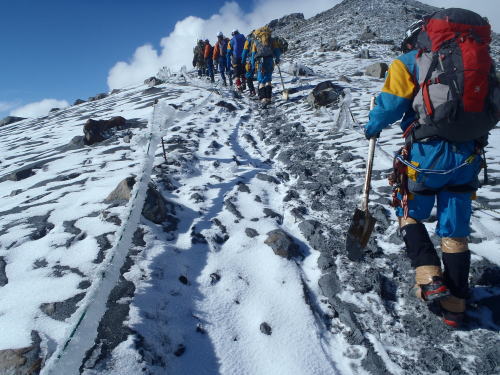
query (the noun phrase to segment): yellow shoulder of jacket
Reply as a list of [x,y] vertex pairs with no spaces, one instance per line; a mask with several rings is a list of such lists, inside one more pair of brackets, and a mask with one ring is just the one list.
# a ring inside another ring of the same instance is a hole
[[414,79],[404,63],[401,60],[397,59],[392,62],[389,68],[388,72],[382,91],[383,92],[407,99],[412,99],[414,95],[415,89],[415,84]]

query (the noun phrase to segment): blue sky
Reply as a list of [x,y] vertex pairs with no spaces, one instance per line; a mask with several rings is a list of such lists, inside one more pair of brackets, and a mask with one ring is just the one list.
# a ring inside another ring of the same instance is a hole
[[[213,39],[218,31],[229,33],[232,28],[239,28],[244,32],[268,22],[272,19],[294,12],[303,12],[308,18],[335,5],[341,0],[236,0],[231,3],[225,0],[0,0],[0,44],[2,51],[0,62],[0,119],[10,113],[33,117],[47,113],[50,108],[72,104],[76,98],[86,99],[95,94],[142,81],[148,75],[154,75],[160,67],[165,65],[177,67],[190,61],[195,40],[200,37]],[[421,0],[432,5],[447,7],[462,7],[474,10],[489,17],[495,31],[500,32],[500,13],[497,9],[499,0]]]
[[[175,22],[190,15],[207,18],[214,13],[224,4],[224,0],[182,1],[142,0],[138,1],[130,0],[1,0],[0,5],[0,13],[2,17],[0,24],[0,45],[3,53],[0,62],[0,102],[16,104],[25,104],[45,98],[64,99],[71,103],[78,98],[85,98],[108,90],[107,83],[108,72],[117,61],[127,59],[137,47],[146,43],[157,43],[174,28]],[[245,9],[250,5],[250,0],[239,4]],[[9,113],[0,108],[0,117]]]

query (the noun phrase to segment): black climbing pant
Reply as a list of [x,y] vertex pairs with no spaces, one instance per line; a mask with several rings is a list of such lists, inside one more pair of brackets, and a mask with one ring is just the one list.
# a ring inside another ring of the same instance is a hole
[[411,262],[412,267],[414,268],[422,266],[442,266],[433,244],[424,225],[420,223],[415,224],[408,224],[401,228],[401,230],[406,247],[406,252]]

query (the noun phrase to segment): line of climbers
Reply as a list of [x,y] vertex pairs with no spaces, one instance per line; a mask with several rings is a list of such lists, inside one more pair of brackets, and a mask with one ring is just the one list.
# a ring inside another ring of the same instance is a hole
[[199,40],[194,50],[193,66],[197,68],[199,77],[206,76],[215,83],[214,74],[218,70],[223,86],[227,86],[226,74],[228,75],[229,85],[233,87],[233,78],[236,90],[243,91],[248,87],[249,95],[253,97],[257,93],[254,85],[255,75],[258,82],[258,97],[262,103],[271,103],[272,91],[272,75],[275,64],[279,64],[281,55],[286,51],[287,43],[281,38],[272,37],[271,29],[265,25],[264,27],[254,30],[246,37],[236,29],[232,31],[232,39],[226,38],[222,32],[217,33],[217,42],[212,46],[208,40]]

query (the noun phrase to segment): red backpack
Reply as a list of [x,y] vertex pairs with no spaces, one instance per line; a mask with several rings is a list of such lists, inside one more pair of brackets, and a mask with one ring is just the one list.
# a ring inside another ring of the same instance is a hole
[[418,91],[413,102],[413,108],[417,112],[419,125],[417,125],[414,132],[416,139],[437,136],[455,142],[465,142],[485,136],[500,121],[500,86],[496,76],[494,63],[489,53],[489,44],[491,40],[491,27],[486,19],[471,11],[455,8],[441,10],[426,18],[417,41],[418,52],[416,62],[419,79]]

